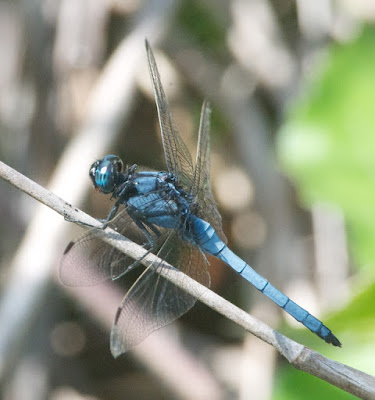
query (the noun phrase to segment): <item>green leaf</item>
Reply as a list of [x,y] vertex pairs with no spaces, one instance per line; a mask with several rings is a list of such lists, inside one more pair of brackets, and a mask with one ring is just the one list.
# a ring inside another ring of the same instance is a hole
[[278,148],[281,161],[287,172],[296,182],[301,199],[307,206],[317,202],[333,203],[342,209],[347,221],[351,248],[354,253],[357,265],[375,265],[375,132],[375,29],[367,29],[357,40],[349,44],[334,46],[321,69],[320,74],[308,88],[299,102],[294,104],[278,138]]

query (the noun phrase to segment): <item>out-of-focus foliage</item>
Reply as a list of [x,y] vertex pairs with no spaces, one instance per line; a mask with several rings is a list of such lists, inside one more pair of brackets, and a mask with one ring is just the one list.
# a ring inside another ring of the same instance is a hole
[[[348,242],[355,267],[362,267],[362,276],[366,276],[366,286],[359,289],[347,306],[332,319],[335,329],[343,343],[343,350],[330,356],[353,366],[357,363],[367,367],[366,372],[374,373],[374,351],[372,345],[375,339],[375,318],[373,304],[375,304],[375,285],[372,278],[375,261],[375,156],[375,115],[374,111],[375,95],[375,30],[366,28],[354,42],[341,45],[334,45],[325,57],[319,75],[290,110],[289,116],[280,133],[279,140],[279,155],[288,174],[295,180],[300,197],[305,205],[310,206],[317,203],[329,203],[342,208],[347,224]],[[288,371],[284,377],[280,388],[281,392],[287,391],[289,400],[292,392],[296,396],[295,386],[293,391],[286,389],[297,382],[305,387],[303,394],[305,399],[318,397],[316,391],[323,382],[314,382],[310,379],[296,378],[296,371]],[[327,386],[319,394],[319,398],[354,398],[341,392],[339,397],[334,396],[335,389]]]
[[317,378],[315,379],[303,372],[295,370],[291,368],[287,368],[278,374],[277,380],[278,382],[277,389],[272,399],[275,400],[317,400],[315,399],[324,400],[331,400],[335,399],[344,400],[348,400],[355,399],[356,397],[337,388]]
[[213,15],[210,10],[205,7],[203,3],[194,0],[187,2],[182,2],[179,8],[178,19],[179,27],[184,29],[187,33],[193,37],[199,38],[199,44],[204,47],[213,49],[219,51],[223,51],[223,44],[225,41],[225,32]]
[[[169,100],[178,126],[194,157],[202,98],[209,98],[213,111],[211,117],[212,159],[211,178],[230,246],[280,289],[288,289],[292,280],[295,287],[312,287],[303,306],[309,309],[319,295],[315,279],[318,269],[314,240],[318,235],[310,217],[310,206],[322,201],[343,209],[350,248],[359,282],[374,265],[375,197],[373,143],[375,91],[375,30],[368,29],[350,42],[334,42],[356,36],[353,27],[375,18],[371,5],[360,18],[346,9],[348,2],[304,2],[255,0],[206,1],[185,0],[173,2],[173,11],[163,12],[163,33],[153,47],[164,87],[175,93]],[[35,260],[28,259],[27,272],[21,279],[23,295],[14,300],[14,310],[28,310],[30,320],[38,316],[33,328],[8,323],[25,338],[23,345],[13,339],[12,362],[3,363],[8,370],[0,387],[0,397],[9,400],[27,398],[13,393],[27,393],[29,398],[68,399],[168,399],[193,397],[188,388],[204,393],[214,382],[221,396],[214,396],[211,389],[207,398],[350,399],[354,397],[290,366],[276,354],[265,356],[260,341],[251,337],[243,341],[245,331],[200,303],[179,321],[181,328],[169,330],[169,341],[160,342],[149,353],[136,350],[114,361],[109,353],[109,332],[95,321],[96,310],[104,310],[110,321],[117,309],[106,302],[115,292],[104,292],[90,307],[71,299],[57,282],[48,290],[39,290],[44,301],[43,307],[36,307],[24,288],[33,283],[31,261],[39,265],[40,252],[34,250]],[[161,5],[170,11],[170,2],[155,2],[81,0],[0,2],[0,158],[38,182],[45,184],[80,133],[90,120],[87,114],[98,82],[105,75],[120,42],[132,37],[137,22],[159,13]],[[375,283],[368,279],[361,289],[354,279],[348,279],[346,259],[341,264],[340,279],[349,290],[350,303],[334,302],[335,313],[320,316],[344,344],[342,350],[326,344],[302,326],[297,329],[285,323],[281,332],[337,361],[370,373],[375,373]],[[118,135],[112,142],[110,152],[121,156],[126,163],[165,169],[154,100],[141,88],[132,95],[132,113],[120,124],[121,115],[113,115]],[[0,180],[1,255],[0,286],[4,294],[13,271],[10,261],[32,218],[32,206]],[[264,297],[228,268],[211,258],[212,289],[278,330],[278,323],[263,305]],[[283,119],[289,94],[306,76],[309,81],[289,111],[278,138],[279,155],[305,206],[303,211],[294,199],[294,191],[274,165],[274,133]],[[82,207],[94,216],[103,218],[112,206],[109,199],[92,191]],[[128,55],[118,76],[142,82],[142,68],[147,75],[146,53],[139,63],[139,76],[123,73],[131,62]],[[87,170],[82,176],[65,174],[64,180],[73,188],[89,187]],[[66,244],[76,235],[69,233],[49,264],[54,271]],[[108,91],[104,104],[111,106],[121,100]],[[328,272],[321,281],[333,288],[335,280]],[[351,1],[353,9],[366,10],[362,2]],[[177,343],[170,359],[162,346],[170,348]],[[77,289],[77,293],[90,293],[95,288]],[[311,77],[317,70],[316,60],[320,58],[319,76]],[[189,372],[199,370],[200,381]],[[172,68],[163,67],[163,57]],[[50,232],[53,225],[39,230]],[[322,307],[331,305],[321,298]],[[144,36],[138,42],[143,49]],[[185,363],[185,351],[191,362]],[[64,191],[60,196],[70,201]]]
[[333,46],[330,54],[325,57],[321,76],[310,83],[310,87],[292,108],[280,136],[279,147],[281,159],[288,172],[297,182],[299,193],[304,203],[310,205],[316,202],[325,202],[337,205],[343,210],[348,226],[349,243],[354,254],[356,266],[375,265],[375,214],[374,210],[375,200],[375,114],[374,110],[375,98],[375,31],[367,28],[353,43]]

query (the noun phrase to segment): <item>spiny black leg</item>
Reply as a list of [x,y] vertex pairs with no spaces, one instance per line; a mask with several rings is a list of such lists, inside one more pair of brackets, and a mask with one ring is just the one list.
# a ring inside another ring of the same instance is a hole
[[143,222],[136,220],[138,219],[133,219],[134,222],[141,231],[147,240],[148,244],[150,247],[151,249],[155,244],[155,242],[152,236],[148,231],[145,226]]
[[99,228],[104,230],[108,225],[110,221],[114,218],[117,212],[120,205],[120,203],[118,200],[113,207],[105,220],[98,220],[104,224]]
[[161,233],[154,224],[152,224],[146,221],[143,221],[143,224],[147,226],[157,237],[160,237],[161,235]]
[[123,276],[127,273],[131,271],[140,265],[143,259],[152,252],[153,252],[154,248],[150,248],[146,253],[136,260],[126,268],[124,272],[114,278],[113,276],[112,278],[113,280],[117,279]]

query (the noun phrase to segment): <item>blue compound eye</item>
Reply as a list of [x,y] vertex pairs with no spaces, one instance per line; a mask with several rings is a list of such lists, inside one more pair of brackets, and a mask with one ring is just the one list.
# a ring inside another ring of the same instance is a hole
[[101,163],[98,167],[95,174],[95,181],[97,186],[100,190],[101,192],[105,193],[109,193],[113,191],[114,189],[114,172],[113,165],[107,162],[105,163]]
[[95,189],[105,194],[108,194],[114,191],[117,185],[118,177],[122,170],[123,164],[119,157],[112,155],[108,155],[101,160],[97,161],[91,166],[89,174],[92,181],[94,185]]

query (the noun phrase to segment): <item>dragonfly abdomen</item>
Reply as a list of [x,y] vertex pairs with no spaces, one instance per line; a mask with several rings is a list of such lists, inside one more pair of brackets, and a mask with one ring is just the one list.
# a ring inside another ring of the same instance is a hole
[[219,237],[213,228],[208,222],[204,221],[199,218],[192,216],[193,227],[194,231],[194,237],[201,249],[207,253],[215,256],[223,261],[238,273],[280,307],[310,330],[328,343],[341,347],[341,343],[330,330],[319,320],[304,309],[294,302],[287,296],[275,287],[265,278],[260,275],[249,265],[228,248],[228,247]]

